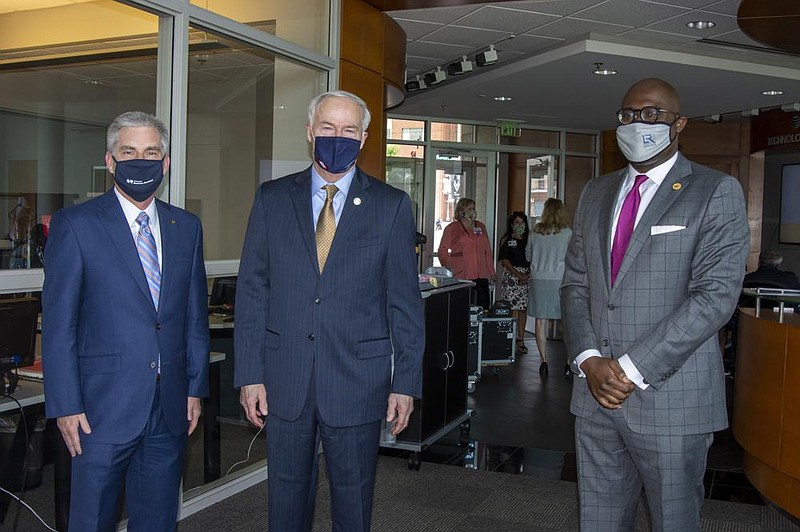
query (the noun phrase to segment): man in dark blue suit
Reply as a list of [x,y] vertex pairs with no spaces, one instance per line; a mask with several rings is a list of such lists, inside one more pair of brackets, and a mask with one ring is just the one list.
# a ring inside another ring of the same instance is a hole
[[307,531],[311,529],[317,483],[318,447],[321,440],[331,484],[332,518],[336,531],[358,532],[370,529],[372,498],[382,417],[390,424],[393,435],[404,429],[413,408],[413,397],[421,394],[421,366],[424,343],[423,311],[416,270],[415,225],[409,196],[371,177],[354,165],[366,138],[370,115],[364,101],[349,92],[338,91],[320,95],[310,102],[307,136],[314,153],[314,165],[302,172],[262,184],[257,191],[248,226],[239,270],[235,340],[235,379],[248,420],[258,426],[266,425],[269,490],[269,527],[275,532]]
[[200,399],[208,393],[208,352],[207,293],[200,221],[192,214],[153,198],[169,166],[167,129],[157,117],[141,112],[126,112],[115,119],[108,129],[106,163],[115,180],[115,187],[96,199],[57,212],[53,218],[45,257],[46,273],[43,291],[43,358],[47,417],[55,418],[72,458],[69,532],[117,530],[118,504],[124,481],[129,531],[170,531],[176,528],[181,473],[187,437],[197,425],[201,410]]

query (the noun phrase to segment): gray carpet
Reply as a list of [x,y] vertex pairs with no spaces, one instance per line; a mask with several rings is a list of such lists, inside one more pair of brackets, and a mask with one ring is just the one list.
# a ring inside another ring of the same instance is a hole
[[[424,463],[418,472],[408,471],[406,460],[382,457],[379,462],[373,513],[373,532],[473,532],[477,531],[506,532],[578,531],[576,483],[553,480],[543,480],[528,476],[471,470],[453,466]],[[235,496],[187,518],[179,523],[179,532],[206,532],[210,531],[261,532],[267,529],[266,484],[261,483]],[[771,506],[754,505],[706,500],[702,512],[704,532],[769,532],[800,531],[800,527]],[[321,471],[313,531],[331,531],[329,515],[330,501],[326,475]],[[649,531],[649,524],[646,513],[641,507],[635,531]]]

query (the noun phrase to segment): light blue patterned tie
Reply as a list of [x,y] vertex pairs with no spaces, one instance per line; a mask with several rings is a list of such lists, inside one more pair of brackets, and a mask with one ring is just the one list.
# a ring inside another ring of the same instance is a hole
[[161,277],[155,240],[149,225],[149,216],[144,212],[140,212],[136,219],[140,227],[136,241],[136,246],[145,275],[147,279],[150,291],[155,308],[158,309],[160,289]]

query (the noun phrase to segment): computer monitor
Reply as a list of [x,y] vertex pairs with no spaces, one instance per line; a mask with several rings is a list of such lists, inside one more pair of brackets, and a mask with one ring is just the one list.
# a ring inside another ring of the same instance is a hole
[[31,297],[27,298],[0,299],[0,371],[2,375],[3,393],[12,393],[16,387],[17,377],[12,370],[16,368],[32,365],[35,361],[35,347],[38,317],[41,307],[39,299]]
[[234,308],[237,277],[218,277],[214,278],[212,289],[209,300],[209,306],[213,307],[224,306],[231,310]]

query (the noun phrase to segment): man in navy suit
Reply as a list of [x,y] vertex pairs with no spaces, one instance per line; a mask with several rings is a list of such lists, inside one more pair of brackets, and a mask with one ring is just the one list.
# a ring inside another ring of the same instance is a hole
[[318,447],[321,440],[330,480],[334,530],[357,532],[370,529],[372,498],[382,418],[391,424],[393,435],[405,429],[413,407],[413,397],[421,394],[421,365],[424,346],[424,320],[416,270],[415,225],[409,196],[371,177],[354,165],[366,138],[370,115],[364,101],[349,92],[339,91],[319,95],[310,103],[307,137],[313,148],[314,164],[302,172],[262,184],[257,191],[248,226],[239,270],[235,340],[235,379],[248,420],[260,427],[266,420],[270,530],[285,532],[311,530],[317,481]]
[[153,198],[169,166],[167,129],[157,117],[141,112],[124,112],[108,128],[106,163],[115,180],[115,187],[98,198],[55,213],[45,255],[46,273],[43,291],[43,358],[47,417],[55,418],[72,458],[70,532],[116,530],[118,504],[124,481],[129,531],[170,531],[176,528],[181,473],[187,436],[197,427],[202,398],[208,393],[208,352],[207,293],[200,221],[192,214]]

